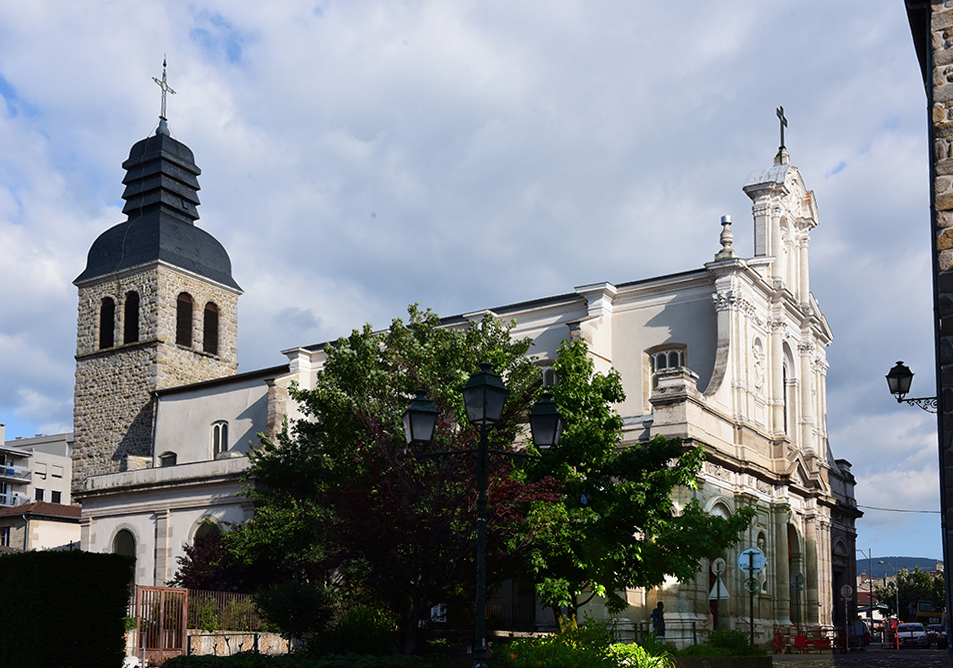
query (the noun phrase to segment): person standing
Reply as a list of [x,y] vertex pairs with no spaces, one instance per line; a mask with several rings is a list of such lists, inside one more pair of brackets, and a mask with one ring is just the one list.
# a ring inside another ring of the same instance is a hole
[[651,623],[654,631],[657,637],[665,637],[664,607],[663,602],[659,601],[656,608],[651,612]]
[[851,626],[850,632],[853,637],[853,644],[863,651],[866,644],[866,637],[868,629],[866,624],[858,615]]

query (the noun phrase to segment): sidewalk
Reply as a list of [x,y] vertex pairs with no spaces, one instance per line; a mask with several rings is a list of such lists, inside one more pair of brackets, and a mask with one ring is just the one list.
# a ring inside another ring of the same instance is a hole
[[918,650],[914,649],[898,650],[868,648],[863,651],[853,651],[848,654],[772,654],[773,666],[796,668],[908,668],[912,666],[919,668],[949,668],[950,654],[945,650]]

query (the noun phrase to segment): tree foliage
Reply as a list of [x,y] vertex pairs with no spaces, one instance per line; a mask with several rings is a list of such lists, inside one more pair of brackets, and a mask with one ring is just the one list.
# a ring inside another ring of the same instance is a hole
[[529,578],[537,583],[537,590],[544,605],[569,609],[568,621],[573,624],[582,591],[605,597],[609,611],[620,611],[628,605],[621,594],[625,588],[659,586],[668,575],[687,581],[698,572],[700,558],[711,558],[735,542],[754,516],[753,509],[743,509],[728,519],[705,515],[696,500],[677,510],[672,499],[678,487],[693,488],[705,454],[701,448],[687,448],[679,441],[657,436],[649,442],[621,448],[623,422],[611,405],[624,399],[620,376],[614,369],[605,375],[597,373],[583,341],[565,341],[553,366],[559,382],[551,389],[566,423],[561,444],[544,472],[563,483],[565,491],[562,503],[551,506],[547,533],[535,542],[526,561]]
[[[397,319],[386,332],[375,333],[369,325],[328,347],[326,361],[313,389],[291,391],[307,419],[295,423],[255,456],[250,471],[256,482],[253,493],[259,507],[255,519],[230,539],[248,561],[278,549],[315,565],[325,578],[352,599],[384,605],[400,618],[411,650],[419,621],[433,604],[468,597],[474,574],[476,492],[472,484],[472,464],[466,456],[418,459],[405,446],[401,417],[416,388],[425,388],[441,414],[432,449],[460,453],[473,448],[479,435],[466,420],[460,390],[481,360],[489,360],[505,378],[511,394],[500,423],[491,435],[493,448],[507,450],[524,438],[526,409],[540,389],[539,370],[526,355],[530,342],[510,340],[509,327],[490,317],[464,328],[443,328],[437,315],[411,307],[407,324]],[[491,477],[487,530],[489,581],[498,581],[514,571],[518,557],[531,540],[533,507],[558,500],[559,486],[549,477],[529,481],[504,468]]]
[[[945,581],[943,573],[938,573],[936,577],[917,566],[913,571],[903,567],[897,572],[896,581],[899,591],[900,618],[905,621],[914,621],[916,614],[917,604],[921,601],[930,601],[934,610],[941,610],[945,603]],[[878,605],[886,605],[891,616],[897,615],[897,607],[898,591],[887,584],[875,584],[874,591]]]
[[[197,536],[191,544],[184,546],[184,556],[177,557],[178,569],[167,585],[190,589],[251,594],[294,577],[305,569],[299,561],[283,557],[281,552],[263,550],[253,559],[246,560],[228,548],[230,544],[236,542],[233,533],[247,530],[246,526],[240,526],[225,533],[216,530]],[[266,507],[263,511],[267,519],[268,511]]]
[[[434,603],[472,600],[476,534],[473,450],[480,435],[466,420],[461,389],[481,361],[489,361],[510,390],[501,420],[489,435],[492,450],[532,450],[525,416],[543,389],[539,367],[527,356],[532,342],[512,339],[509,325],[492,318],[446,327],[433,312],[410,308],[407,323],[397,318],[384,333],[367,326],[326,348],[326,359],[313,388],[290,390],[306,419],[295,422],[253,456],[251,471],[256,517],[225,537],[232,551],[246,562],[277,555],[300,566],[298,577],[335,587],[345,599],[383,606],[399,617],[406,638],[405,651],[413,651],[418,623]],[[565,342],[554,365],[558,384],[551,388],[566,424],[560,446],[550,459],[520,466],[498,459],[489,481],[487,535],[488,584],[519,574],[533,580],[544,603],[576,609],[583,591],[605,595],[612,610],[625,606],[618,592],[626,587],[659,585],[667,574],[687,580],[699,569],[698,558],[714,555],[735,541],[752,516],[745,510],[728,520],[704,516],[696,503],[676,510],[671,495],[678,486],[692,487],[703,458],[701,450],[663,439],[620,449],[623,422],[611,405],[624,400],[619,373],[596,374],[584,341]],[[405,446],[401,417],[417,388],[424,388],[438,409],[438,423],[430,453],[455,453],[460,456],[417,456]]]

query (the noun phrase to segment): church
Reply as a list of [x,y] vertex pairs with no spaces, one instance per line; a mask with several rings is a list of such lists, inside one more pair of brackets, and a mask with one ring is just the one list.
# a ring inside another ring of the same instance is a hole
[[[514,337],[530,337],[544,382],[552,382],[551,365],[561,340],[584,337],[598,371],[619,370],[628,399],[616,407],[626,423],[624,445],[634,445],[661,434],[705,447],[707,458],[696,490],[684,490],[676,507],[696,497],[709,513],[726,516],[747,505],[757,509],[757,517],[738,545],[726,554],[721,584],[729,597],[717,601],[713,564],[703,563],[693,582],[627,592],[627,619],[643,624],[658,601],[664,602],[668,635],[678,638],[714,625],[747,625],[750,583],[737,565],[740,552],[755,546],[767,556],[752,597],[759,644],[769,641],[775,624],[844,625],[845,603],[838,593],[844,583],[854,583],[855,520],[859,518],[849,461],[835,458],[828,441],[826,414],[826,350],[833,340],[830,328],[809,288],[809,233],[818,223],[817,201],[782,143],[772,163],[751,173],[741,186],[752,201],[753,254],[743,256],[734,248],[730,217],[712,223],[712,261],[676,274],[616,284],[606,282],[574,287],[567,293],[445,318],[446,326],[465,326],[489,313],[516,322]],[[134,144],[124,165],[124,221],[103,232],[90,248],[85,269],[79,274],[72,495],[81,505],[82,549],[136,556],[136,584],[163,586],[173,575],[184,546],[219,523],[237,523],[252,517],[253,507],[242,494],[242,475],[259,434],[275,434],[285,420],[301,417],[287,393],[292,382],[309,389],[323,365],[325,343],[284,350],[280,365],[238,374],[238,302],[242,292],[232,276],[230,257],[219,242],[199,227],[199,170],[191,150],[172,136],[164,116],[154,134]],[[606,614],[596,603],[588,610],[597,620]]]

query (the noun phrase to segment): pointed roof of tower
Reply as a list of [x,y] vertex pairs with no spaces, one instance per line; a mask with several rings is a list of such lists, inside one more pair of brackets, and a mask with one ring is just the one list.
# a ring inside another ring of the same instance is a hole
[[201,173],[189,148],[171,136],[164,114],[165,92],[173,92],[166,85],[163,89],[163,111],[155,134],[134,144],[122,168],[126,169],[123,213],[127,215],[127,221],[110,228],[95,241],[89,250],[86,269],[73,283],[79,284],[121,271],[159,261],[169,264],[240,291],[231,274],[231,262],[225,249],[214,237],[193,224],[199,217],[198,177]]
[[192,151],[185,145],[170,136],[166,125],[161,122],[156,134],[136,143],[123,165],[126,170],[123,212],[128,220],[107,230],[93,244],[88,254],[86,270],[73,282],[78,284],[130,268],[158,261],[162,261],[235,289],[240,289],[231,274],[231,262],[225,249],[213,236],[196,226],[199,184],[197,178],[201,171],[195,164]]

